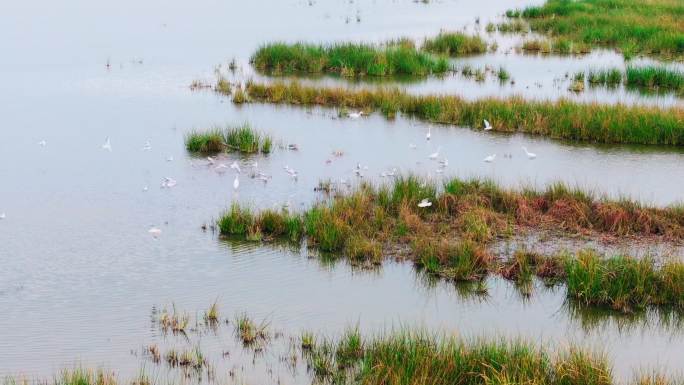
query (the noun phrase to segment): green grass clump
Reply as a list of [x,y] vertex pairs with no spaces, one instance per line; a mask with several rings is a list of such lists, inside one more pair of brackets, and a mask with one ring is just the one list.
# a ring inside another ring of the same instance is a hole
[[203,132],[193,131],[186,135],[185,139],[186,149],[191,152],[202,153],[211,153],[224,151],[226,147],[222,130],[218,128],[214,128]]
[[442,58],[435,58],[428,54],[418,51],[413,46],[405,44],[391,44],[384,46],[376,46],[365,44],[349,43],[326,45],[272,43],[260,47],[251,58],[252,63],[258,70],[276,73],[336,73],[345,76],[379,76],[402,75],[421,76],[444,73],[449,70],[448,62]]
[[253,228],[255,221],[255,215],[247,208],[243,207],[236,203],[233,203],[228,211],[222,215],[218,221],[218,226],[221,234],[226,235],[238,235],[245,236],[249,235]]
[[[332,362],[327,365],[327,377],[334,378],[343,383],[374,385],[472,384],[531,384],[535,385],[580,384],[608,385],[613,383],[611,368],[604,356],[575,348],[570,348],[554,354],[523,340],[485,339],[465,340],[450,336],[441,336],[407,330],[388,334],[361,341],[346,335],[339,341],[323,348],[332,351]],[[312,361],[318,355],[311,355],[306,358],[313,367]],[[355,347],[349,355],[350,345]]]
[[215,128],[205,131],[193,131],[186,135],[185,139],[186,149],[191,152],[198,153],[214,153],[224,151],[235,151],[250,154],[260,152],[266,154],[271,152],[273,144],[273,139],[269,136],[261,133],[253,129],[249,124],[246,123],[240,126],[229,127],[224,129],[219,128]]
[[613,87],[618,85],[622,83],[623,78],[623,74],[619,69],[613,68],[614,69],[593,70],[588,72],[587,78],[588,82],[593,85],[601,85]]
[[676,91],[684,95],[684,72],[676,70],[672,70],[661,66],[641,66],[643,67],[628,66],[626,73],[626,81],[628,86],[632,86],[653,89],[660,89]]
[[544,5],[528,7],[524,9],[509,12],[510,17],[521,17],[526,20],[533,31],[547,34],[555,40],[564,40],[574,44],[582,44],[600,47],[612,47],[620,49],[627,58],[639,54],[644,54],[667,58],[676,58],[684,55],[684,25],[681,21],[684,16],[684,4],[677,0],[547,0]]
[[654,304],[671,307],[681,308],[684,303],[684,282],[679,280],[684,276],[684,265],[677,262],[670,262],[658,269],[653,261],[648,259],[636,259],[625,257],[616,257],[602,260],[597,254],[590,252],[579,253],[577,258],[569,259],[566,266],[568,291],[569,296],[589,305],[607,305],[612,308],[624,312],[630,312],[641,309]]
[[60,375],[55,378],[54,385],[117,385],[117,381],[115,375],[112,373],[106,372],[102,369],[94,370],[79,367],[73,369],[61,371]]
[[684,110],[676,108],[666,108],[654,106],[619,105],[609,105],[594,103],[580,103],[567,100],[549,101],[531,101],[516,97],[469,100],[456,96],[413,95],[397,89],[383,88],[368,90],[353,90],[341,88],[306,86],[296,82],[277,82],[266,84],[249,83],[246,90],[254,101],[304,106],[319,105],[338,108],[349,108],[384,111],[385,106],[391,105],[398,112],[432,122],[477,128],[482,126],[483,119],[489,120],[496,131],[507,132],[521,132],[561,139],[605,143],[618,143],[684,146]]
[[423,49],[429,52],[451,56],[460,56],[470,54],[476,54],[485,53],[487,50],[487,43],[479,36],[475,35],[471,36],[458,32],[445,33],[443,32],[433,38],[428,39],[424,42]]

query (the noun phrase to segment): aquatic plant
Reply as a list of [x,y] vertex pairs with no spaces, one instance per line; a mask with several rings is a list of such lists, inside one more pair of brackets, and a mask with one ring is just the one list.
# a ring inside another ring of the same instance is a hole
[[423,45],[423,49],[429,52],[451,56],[461,56],[469,54],[474,54],[485,53],[487,50],[487,44],[480,36],[474,35],[468,35],[458,32],[442,32],[434,38],[426,39]]
[[186,135],[185,139],[186,149],[191,152],[204,153],[214,153],[224,151],[233,151],[250,154],[260,152],[265,154],[271,152],[273,144],[273,139],[269,136],[261,133],[252,128],[249,124],[246,123],[239,126],[235,126],[224,128],[214,128],[204,131],[192,131]]
[[562,139],[608,143],[620,143],[670,145],[684,145],[684,109],[629,105],[609,105],[594,103],[582,103],[565,100],[553,101],[529,101],[519,97],[501,98],[487,98],[470,101],[457,96],[413,95],[394,88],[383,88],[368,90],[306,86],[296,82],[277,82],[267,84],[251,83],[247,84],[247,91],[253,101],[302,106],[318,105],[331,107],[370,110],[379,110],[388,117],[400,112],[426,121],[480,128],[484,119],[490,121],[494,130],[504,132],[520,132]]
[[588,82],[593,85],[616,86],[622,83],[623,77],[622,71],[618,69],[614,68],[613,69],[609,69],[593,70],[589,71],[587,77]]
[[651,89],[659,89],[675,91],[684,94],[684,72],[667,68],[662,66],[628,66],[626,72],[626,81],[628,86],[641,87]]
[[421,76],[444,73],[449,69],[448,62],[442,58],[436,58],[428,54],[416,50],[415,47],[404,44],[390,44],[383,46],[375,46],[366,44],[344,43],[329,45],[270,43],[261,47],[253,54],[251,61],[258,70],[276,73],[335,73],[345,76],[377,76],[406,75]]
[[521,10],[512,10],[507,13],[514,23],[519,23],[521,17],[528,22],[531,30],[546,34],[553,39],[569,41],[571,45],[580,44],[602,47],[616,47],[628,58],[638,54],[645,54],[668,58],[681,57],[684,53],[684,27],[680,20],[684,12],[684,3],[670,0],[580,0],[575,1],[561,0],[547,0],[543,5],[527,7]]
[[250,318],[245,313],[237,316],[235,320],[236,330],[236,335],[242,342],[246,346],[251,346],[258,342],[268,340],[268,324],[264,322],[258,325]]
[[451,336],[436,335],[426,332],[406,329],[362,340],[357,335],[346,333],[338,341],[313,349],[319,353],[306,356],[310,366],[322,367],[313,360],[326,360],[327,364],[316,374],[328,378],[336,378],[339,383],[398,385],[503,383],[508,384],[585,384],[608,385],[613,383],[612,372],[605,355],[572,347],[554,353],[521,339],[501,339],[483,338],[468,340]]

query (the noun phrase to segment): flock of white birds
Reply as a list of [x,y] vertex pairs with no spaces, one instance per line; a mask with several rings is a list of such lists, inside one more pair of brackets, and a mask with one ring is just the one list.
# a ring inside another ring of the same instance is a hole
[[[237,191],[240,186],[240,181],[239,176],[242,171],[237,161],[233,161],[229,166],[224,163],[216,164],[216,158],[210,156],[206,158],[209,166],[215,166],[214,170],[221,174],[230,169],[235,171],[235,176],[233,182],[233,189]],[[438,146],[436,151],[428,155],[428,159],[433,160],[439,160],[439,166],[436,173],[442,173],[448,164],[448,159],[445,157],[440,160],[441,146]],[[255,171],[254,177],[265,182],[271,177],[269,175],[259,172],[257,162],[253,162],[253,168]],[[172,188],[177,185],[177,181],[170,177],[165,177],[162,181],[161,188]],[[112,152],[112,147],[111,141],[108,136],[100,147],[105,151]],[[287,174],[295,180],[299,176],[297,171],[286,165],[284,168]],[[357,119],[364,116],[364,111],[350,112],[346,115],[352,119]],[[158,238],[163,231],[156,227],[152,227],[148,231],[154,238]],[[363,177],[363,170],[368,168],[358,164],[353,171],[356,176]],[[529,160],[533,160],[538,157],[535,153],[529,152],[527,148],[523,146],[522,149]],[[432,203],[427,199],[423,199],[418,203],[418,207],[423,208],[431,207]],[[496,154],[492,154],[485,157],[483,161],[487,163],[493,163],[496,158]],[[483,121],[484,126],[483,131],[490,131],[494,129],[487,119]],[[391,171],[381,173],[381,177],[390,177],[396,175],[396,168]],[[147,141],[142,149],[149,152],[152,148],[150,141]],[[426,140],[430,141],[432,137],[431,128],[429,126],[426,135]],[[48,144],[46,140],[40,140],[37,145],[44,147]],[[0,212],[0,221],[6,218],[6,212]],[[293,150],[298,149],[296,145],[288,145],[288,149]],[[414,144],[410,144],[409,148],[414,149],[418,147]],[[168,157],[166,161],[172,161],[174,157]],[[142,191],[148,191],[148,187],[144,186]]]

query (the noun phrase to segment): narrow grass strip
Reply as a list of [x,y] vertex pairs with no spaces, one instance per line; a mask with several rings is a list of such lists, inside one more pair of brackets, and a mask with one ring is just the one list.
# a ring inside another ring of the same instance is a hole
[[327,45],[272,43],[262,46],[253,54],[251,61],[258,70],[276,73],[335,73],[345,76],[379,76],[402,75],[423,76],[431,74],[441,74],[450,70],[446,59],[433,57],[432,55],[418,51],[413,45],[403,42],[398,44],[391,44],[384,46],[376,46],[367,44],[345,43]]
[[354,90],[341,88],[306,86],[296,82],[278,82],[270,84],[248,83],[247,88],[248,97],[253,101],[281,104],[358,108],[381,111],[388,119],[400,112],[426,121],[480,128],[484,119],[490,121],[495,131],[504,132],[518,132],[545,136],[553,138],[604,143],[621,143],[684,146],[684,110],[675,108],[664,108],[649,106],[586,104],[566,100],[552,101],[530,101],[517,97],[503,99],[489,98],[470,101],[457,96],[437,95],[412,95],[397,89]]
[[272,152],[273,140],[269,135],[263,134],[252,128],[248,123],[242,125],[223,128],[214,128],[203,131],[193,131],[187,134],[185,138],[186,149],[190,152],[197,153],[214,153],[224,151],[233,151],[250,154],[260,152],[266,154]]
[[626,81],[628,86],[633,86],[651,89],[660,89],[676,91],[680,93],[684,94],[684,72],[670,69],[662,66],[643,66],[639,67],[633,66],[628,66],[626,72]]

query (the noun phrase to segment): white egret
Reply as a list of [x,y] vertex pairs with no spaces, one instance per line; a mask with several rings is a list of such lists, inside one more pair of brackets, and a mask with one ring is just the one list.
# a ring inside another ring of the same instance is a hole
[[143,148],[144,151],[150,151],[152,148],[151,143],[148,139],[148,141],[146,141],[145,146]]
[[233,186],[234,190],[237,190],[239,187],[239,180],[238,175],[237,173],[233,182]]
[[484,130],[487,131],[492,130],[493,128],[488,120],[484,119]]
[[0,220],[2,220],[6,218],[6,216],[5,212],[1,212],[3,213],[0,213]]
[[524,151],[527,157],[531,160],[536,158],[538,156],[534,153],[532,153],[528,151],[526,147],[523,146],[522,148]]
[[438,158],[441,150],[441,146],[440,146],[435,153],[430,154],[428,157],[429,159],[434,160]]
[[241,170],[239,165],[236,160],[230,166],[230,168],[235,170],[238,172],[236,173],[241,173]]
[[149,235],[150,233],[154,238],[158,238],[161,235],[162,231],[161,229],[154,227],[150,228],[148,231]]
[[38,145],[42,146],[40,147],[45,147],[47,143],[46,140],[42,140],[38,142]]
[[430,202],[427,198],[422,200],[418,203],[418,207],[423,208],[429,207],[432,206],[432,202]]
[[109,137],[107,137],[104,144],[102,145],[102,149],[104,149],[111,152],[112,150],[111,142]]
[[215,163],[215,159],[213,157],[209,156],[207,157],[208,165],[214,165]]
[[428,142],[431,138],[431,128],[429,125],[428,130],[428,131],[426,135],[426,140],[428,140]]
[[148,186],[144,186],[142,190],[143,192],[147,192],[148,190]]
[[177,181],[174,179],[166,176],[162,182],[162,188],[171,188],[177,185]]
[[484,162],[490,163],[494,162],[495,158],[496,158],[496,154],[492,154],[494,155],[486,156],[488,157],[484,158]]
[[356,119],[360,118],[363,114],[363,111],[359,111],[357,112],[350,112],[348,113],[348,117],[352,119]]

